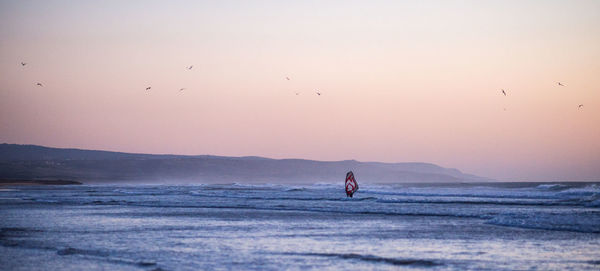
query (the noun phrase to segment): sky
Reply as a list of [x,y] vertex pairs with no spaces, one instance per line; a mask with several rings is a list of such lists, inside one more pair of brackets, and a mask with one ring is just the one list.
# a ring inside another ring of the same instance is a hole
[[327,160],[349,160],[391,162],[428,162],[503,181],[531,181],[600,180],[600,1],[162,1],[0,1],[0,142],[143,153],[198,154]]

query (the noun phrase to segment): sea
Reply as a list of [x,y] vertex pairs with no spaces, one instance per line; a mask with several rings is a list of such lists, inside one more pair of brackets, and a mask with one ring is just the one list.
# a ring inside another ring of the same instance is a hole
[[600,270],[600,183],[490,183],[424,184],[362,184],[353,198],[347,198],[342,182],[334,184],[322,183],[302,185],[260,184],[138,185],[0,186],[0,270]]

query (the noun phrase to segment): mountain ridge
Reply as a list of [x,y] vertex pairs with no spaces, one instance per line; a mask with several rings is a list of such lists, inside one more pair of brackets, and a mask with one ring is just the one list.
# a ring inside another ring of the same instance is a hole
[[23,178],[32,179],[70,179],[90,183],[117,182],[178,183],[216,183],[220,182],[265,183],[272,182],[281,183],[334,182],[344,178],[346,171],[353,170],[360,180],[375,183],[410,182],[478,182],[493,181],[492,179],[466,174],[457,169],[442,167],[431,163],[421,162],[394,163],[374,162],[362,162],[354,160],[322,161],[295,158],[277,159],[254,156],[232,157],[226,156],[202,155],[150,154],[78,149],[74,148],[56,148],[34,145],[24,145],[1,143],[0,148],[0,178],[17,179]]

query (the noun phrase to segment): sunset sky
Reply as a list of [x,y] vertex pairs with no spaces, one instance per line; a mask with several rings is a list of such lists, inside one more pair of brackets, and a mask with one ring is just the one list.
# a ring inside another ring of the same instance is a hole
[[392,162],[429,162],[504,181],[600,180],[600,1],[180,1],[0,1],[0,142],[143,153],[202,154],[324,160],[348,160]]

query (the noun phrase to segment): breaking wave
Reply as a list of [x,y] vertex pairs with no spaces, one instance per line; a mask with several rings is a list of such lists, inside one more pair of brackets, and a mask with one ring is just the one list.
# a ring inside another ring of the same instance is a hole
[[536,187],[536,189],[545,190],[558,191],[563,190],[568,188],[568,186],[563,184],[541,184]]

